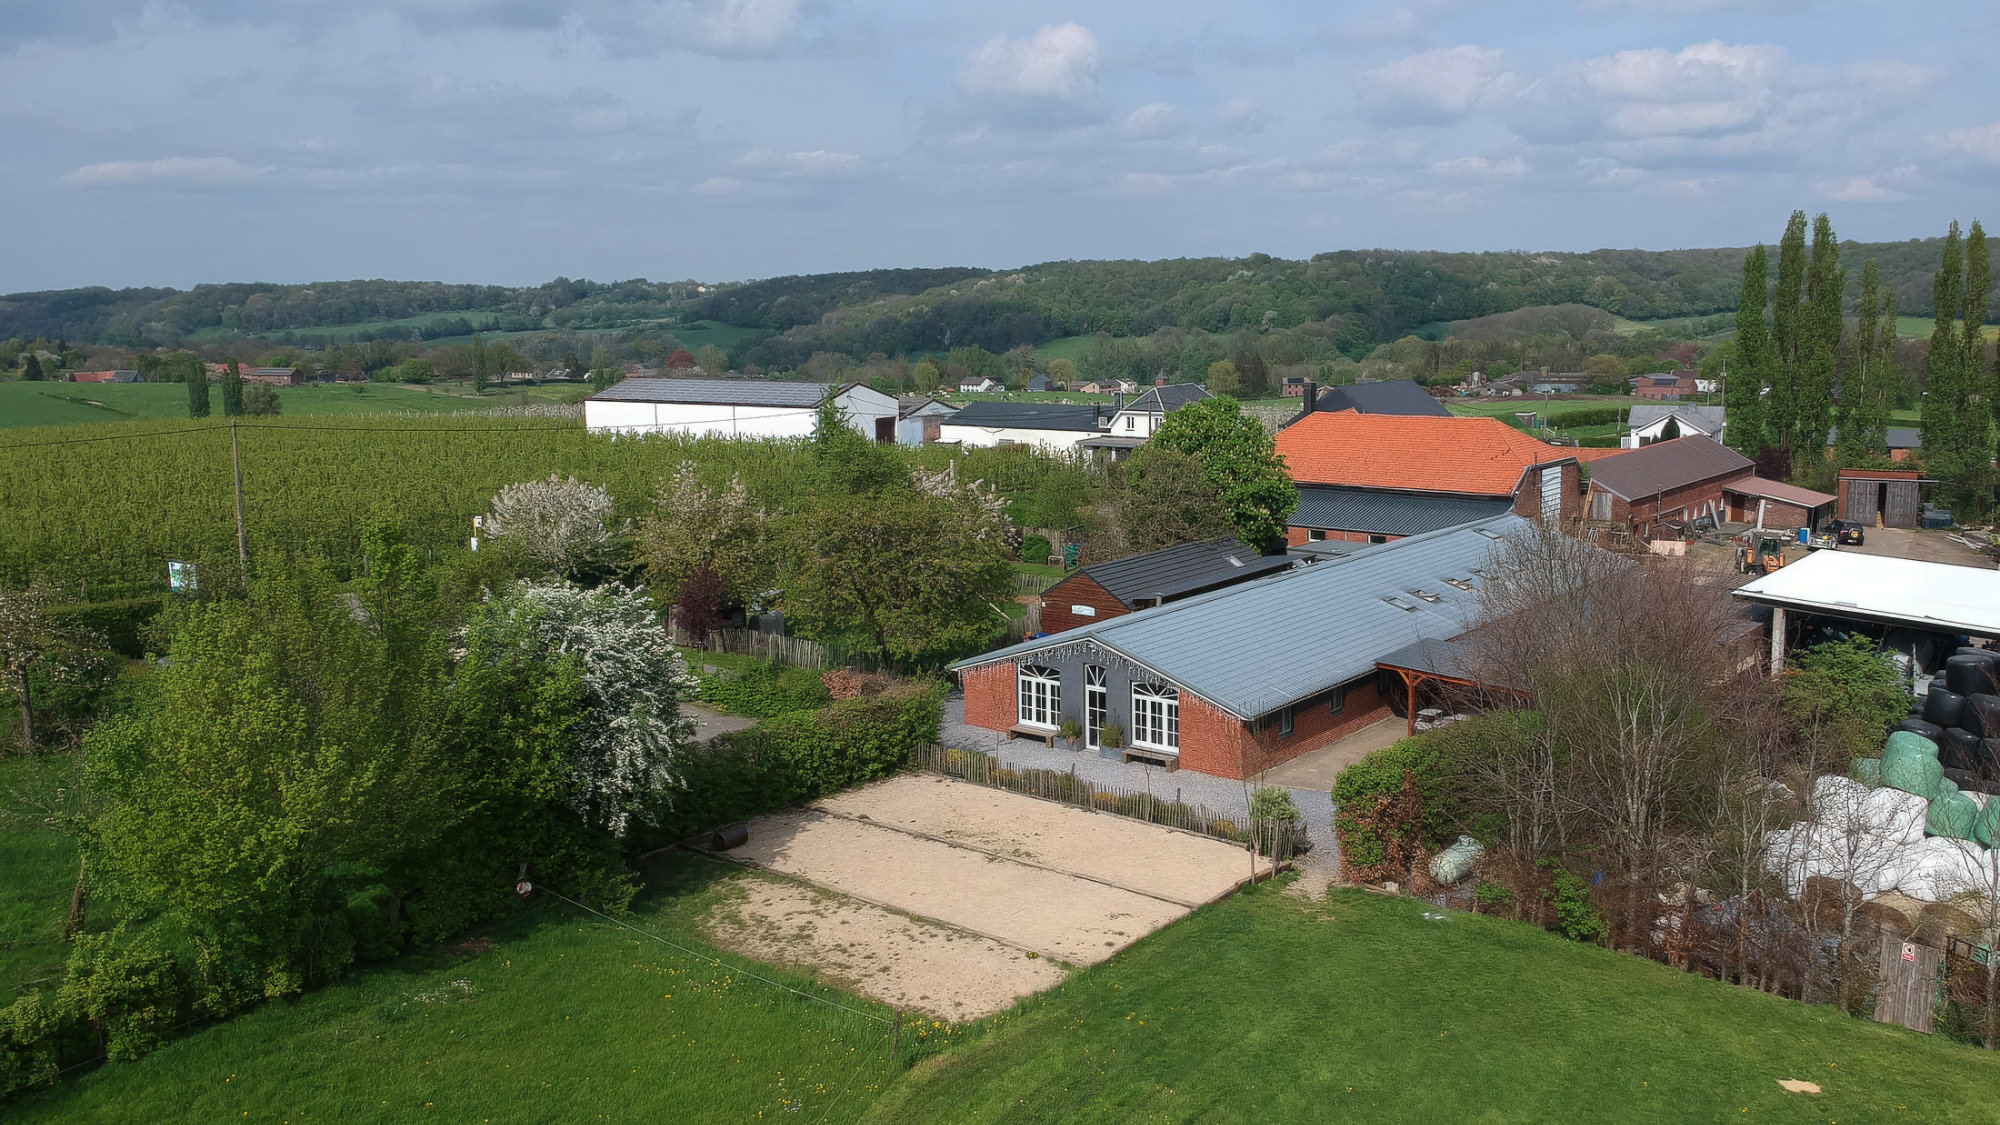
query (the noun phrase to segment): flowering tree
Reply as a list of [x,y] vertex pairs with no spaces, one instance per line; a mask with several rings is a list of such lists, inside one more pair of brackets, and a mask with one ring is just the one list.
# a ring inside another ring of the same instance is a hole
[[638,541],[652,588],[666,596],[678,596],[684,584],[698,571],[707,569],[719,580],[725,600],[745,604],[767,588],[771,569],[766,542],[768,516],[752,499],[739,474],[724,487],[713,488],[701,483],[695,463],[683,461],[659,490],[656,510],[642,521]]
[[553,474],[547,479],[504,486],[494,498],[485,528],[489,535],[542,566],[549,574],[568,577],[606,547],[611,536],[614,507],[608,492],[603,488]]
[[21,713],[20,739],[23,750],[33,750],[37,737],[30,676],[38,671],[60,684],[97,670],[103,661],[93,653],[89,635],[57,625],[48,615],[55,598],[43,588],[10,591],[0,589],[0,675],[14,693]]
[[534,649],[537,660],[576,659],[587,709],[572,728],[575,752],[569,765],[571,806],[588,822],[623,836],[634,819],[645,819],[648,801],[679,782],[675,767],[693,743],[693,727],[680,713],[680,704],[697,685],[640,590],[613,583],[589,591],[566,583],[520,583],[484,608],[471,625],[470,650],[477,651],[493,636],[512,636]]

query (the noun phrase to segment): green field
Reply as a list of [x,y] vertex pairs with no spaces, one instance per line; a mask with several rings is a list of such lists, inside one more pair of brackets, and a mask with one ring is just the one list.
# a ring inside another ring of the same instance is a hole
[[661,322],[660,326],[677,338],[683,347],[691,351],[697,348],[711,344],[727,351],[735,349],[740,344],[760,338],[768,334],[762,330],[739,327],[708,320],[674,323]]
[[[1653,962],[1574,943],[1532,927],[1453,911],[1442,922],[1425,921],[1426,902],[1344,891],[1317,905],[1265,888],[1209,908],[1069,981],[990,1033],[918,1067],[875,1106],[869,1121],[1410,1121],[1990,1121],[2000,1117],[2000,1057],[1687,974]],[[1818,1082],[1821,1096],[1786,1093],[1780,1079]]]
[[[40,824],[45,797],[72,779],[72,760],[62,754],[36,758],[0,757],[0,1008],[12,1002],[21,986],[56,978],[67,951],[63,936],[77,864],[75,840]],[[11,753],[16,735],[13,715],[0,722],[6,753]]]
[[[1935,320],[1929,317],[1899,316],[1897,320],[1897,333],[1899,337],[1927,339],[1932,335],[1935,327]],[[1987,340],[1992,341],[2000,338],[2000,325],[1989,324],[1984,326],[1984,334]]]
[[[187,388],[177,384],[88,384],[0,381],[0,428],[89,424],[98,422],[185,418],[187,414]],[[490,391],[479,396],[451,384],[421,385],[370,383],[278,388],[284,416],[395,414],[427,414],[486,410],[532,402],[561,402],[579,400],[588,390],[574,386],[552,386]],[[220,388],[211,387],[211,411],[220,414]]]
[[1035,358],[1043,363],[1056,358],[1063,358],[1075,362],[1079,361],[1088,349],[1094,337],[1090,336],[1074,336],[1055,339],[1038,345],[1034,349]]
[[[428,1120],[465,1122],[856,1120],[891,1080],[889,1010],[771,969],[718,954],[700,941],[699,922],[726,891],[720,880],[740,873],[736,866],[675,854],[656,865],[631,922],[647,934],[616,926],[546,896],[521,917],[445,947],[378,966],[289,1003],[271,1004],[219,1026],[188,1035],[138,1062],[101,1067],[8,1109],[10,1122],[338,1122]],[[920,1051],[956,1030],[904,1027],[905,1048]]]

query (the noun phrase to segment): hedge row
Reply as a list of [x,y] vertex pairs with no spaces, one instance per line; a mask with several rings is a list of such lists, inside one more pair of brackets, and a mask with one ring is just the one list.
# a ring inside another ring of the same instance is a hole
[[1565,429],[1614,424],[1621,424],[1627,420],[1630,408],[1626,406],[1603,406],[1582,408],[1550,413],[1546,421],[1551,428]]
[[771,718],[817,709],[832,701],[822,673],[813,669],[769,663],[758,663],[743,671],[735,673],[726,670],[713,674],[701,673],[701,699],[737,714],[761,718]]
[[64,627],[86,629],[101,634],[107,639],[108,647],[123,656],[135,659],[142,658],[146,652],[144,633],[146,627],[165,605],[166,596],[156,594],[111,601],[71,604],[52,609],[49,615],[53,622]]

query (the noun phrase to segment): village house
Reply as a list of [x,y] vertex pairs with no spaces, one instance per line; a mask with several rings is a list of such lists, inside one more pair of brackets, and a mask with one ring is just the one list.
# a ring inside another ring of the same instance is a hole
[[809,437],[814,433],[820,408],[831,403],[847,424],[865,436],[883,443],[895,442],[899,408],[896,398],[857,384],[665,378],[629,378],[589,397],[584,403],[585,425],[589,431],[628,434],[667,433],[731,438],[772,439]]
[[967,379],[959,384],[958,389],[959,393],[997,393],[1005,390],[1004,385],[986,377],[980,377],[975,379]]
[[1035,402],[986,401],[971,403],[940,421],[937,443],[969,448],[1021,445],[1037,446],[1052,452],[1073,452],[1084,440],[1109,433],[1111,410],[1102,405]]
[[1658,401],[1678,401],[1696,396],[1699,392],[1694,371],[1684,370],[1676,373],[1643,375],[1634,378],[1632,392],[1635,397]]
[[1031,392],[1047,392],[1055,390],[1055,385],[1045,374],[1036,374],[1027,379],[1024,386],[1025,390]]
[[1297,560],[1285,555],[1263,555],[1237,538],[1229,537],[1184,544],[1083,567],[1042,594],[1042,628],[1051,634],[1140,609],[1164,604],[1289,568]]
[[1726,441],[1727,412],[1725,407],[1686,404],[1641,403],[1629,408],[1625,433],[1619,438],[1623,449],[1636,449],[1663,439],[1670,421],[1679,432],[1677,436],[1704,436],[1719,442]]
[[1699,521],[1749,523],[1762,528],[1791,529],[1814,526],[1832,511],[1835,496],[1757,477],[1753,461],[1709,438],[1697,435],[1657,442],[1590,463],[1589,521],[1620,525],[1637,540],[1678,538],[1674,527]]
[[1306,414],[1278,433],[1275,443],[1299,486],[1300,500],[1289,521],[1287,540],[1292,546],[1332,540],[1380,543],[1511,512],[1525,518],[1570,521],[1580,517],[1581,476],[1574,450],[1547,445],[1496,419],[1448,416],[1365,414],[1344,410]]
[[1383,414],[1416,416],[1449,417],[1451,412],[1424,387],[1413,380],[1364,382],[1315,390],[1314,383],[1306,382],[1307,393],[1300,417],[1313,412],[1332,412],[1351,410],[1361,414]]
[[1052,741],[1066,718],[1079,723],[1082,750],[1110,759],[1140,760],[1226,778],[1247,778],[1389,717],[1409,696],[1402,677],[1378,663],[1421,643],[1459,637],[1472,619],[1493,553],[1524,520],[1507,514],[1474,524],[1420,535],[1074,628],[957,662],[969,725]]

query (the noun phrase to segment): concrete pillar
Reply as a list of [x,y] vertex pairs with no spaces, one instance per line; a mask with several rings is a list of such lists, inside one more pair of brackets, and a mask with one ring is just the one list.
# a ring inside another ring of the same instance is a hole
[[1787,613],[1783,607],[1773,607],[1771,623],[1770,666],[1770,673],[1774,676],[1781,674],[1785,667]]

